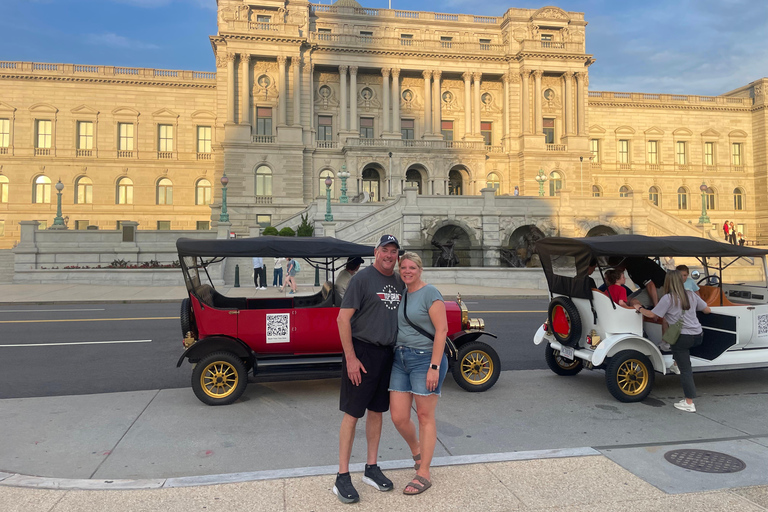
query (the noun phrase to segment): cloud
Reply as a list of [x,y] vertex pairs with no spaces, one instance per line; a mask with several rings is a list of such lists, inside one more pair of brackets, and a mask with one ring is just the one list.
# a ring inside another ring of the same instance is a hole
[[99,34],[86,34],[86,40],[90,45],[105,46],[116,48],[139,50],[152,50],[159,49],[159,46],[154,44],[145,42],[132,40],[126,37],[113,33],[103,33]]

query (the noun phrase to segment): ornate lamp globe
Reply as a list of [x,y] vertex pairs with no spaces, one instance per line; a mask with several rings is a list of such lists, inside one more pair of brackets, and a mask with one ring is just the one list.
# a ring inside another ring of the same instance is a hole
[[222,185],[226,187],[227,185],[229,180],[226,176],[224,173],[220,181]]
[[59,180],[55,186],[56,190],[60,193],[64,188],[64,187],[63,183]]
[[343,165],[341,170],[338,174],[339,177],[344,179],[349,178],[350,174],[346,169],[345,165]]
[[333,181],[330,177],[327,177],[325,180],[325,184],[328,188],[329,187],[332,185]]
[[706,193],[708,188],[706,184],[703,182],[700,187],[700,189],[702,193]]

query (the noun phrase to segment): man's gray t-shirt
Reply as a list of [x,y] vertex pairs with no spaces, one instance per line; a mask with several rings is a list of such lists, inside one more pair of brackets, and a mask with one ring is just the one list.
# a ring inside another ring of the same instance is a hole
[[[407,311],[409,320],[429,333],[434,334],[436,330],[429,315],[429,310],[435,301],[444,301],[441,294],[433,285],[427,285],[416,291],[408,294],[408,306]],[[434,339],[425,336],[412,327],[405,319],[404,312],[405,306],[402,300],[398,312],[398,328],[397,345],[422,350],[432,350],[434,343]]]
[[369,266],[359,271],[351,279],[343,298],[341,308],[351,308],[356,310],[351,319],[352,337],[361,341],[376,345],[391,346],[395,344],[397,337],[397,312],[404,285],[398,273],[388,277],[382,274],[373,266]]

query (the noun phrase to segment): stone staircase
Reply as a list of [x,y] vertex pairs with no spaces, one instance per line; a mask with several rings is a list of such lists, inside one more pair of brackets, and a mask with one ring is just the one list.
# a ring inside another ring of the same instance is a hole
[[14,255],[10,249],[5,250],[0,250],[0,284],[10,284],[13,282],[14,270]]
[[723,241],[719,235],[720,231],[708,229],[704,230],[699,226],[686,222],[654,205],[649,201],[644,201],[645,206],[648,214],[647,221],[647,235],[652,236],[691,236],[702,237],[719,241]]

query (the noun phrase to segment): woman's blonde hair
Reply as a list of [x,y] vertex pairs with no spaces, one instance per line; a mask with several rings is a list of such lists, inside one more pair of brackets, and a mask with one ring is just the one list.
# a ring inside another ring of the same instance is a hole
[[423,270],[423,265],[421,257],[417,254],[413,252],[405,252],[400,258],[399,265],[402,265],[403,260],[409,260],[415,263],[419,268]]
[[679,304],[684,311],[690,309],[690,303],[684,285],[684,281],[681,272],[677,270],[667,271],[664,284],[665,293],[671,294],[671,299],[674,304]]

